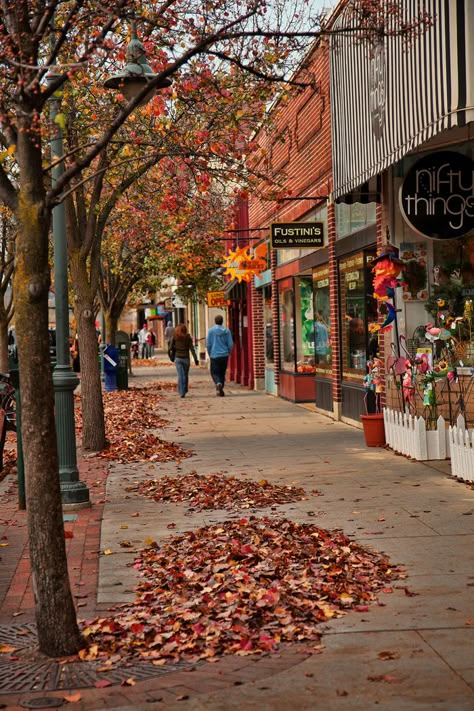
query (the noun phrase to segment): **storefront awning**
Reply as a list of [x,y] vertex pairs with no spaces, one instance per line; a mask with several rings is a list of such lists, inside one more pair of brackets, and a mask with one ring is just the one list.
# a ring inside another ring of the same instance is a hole
[[[354,32],[331,35],[331,112],[333,153],[334,199],[340,200],[352,193],[352,203],[359,196],[366,196],[366,201],[372,201],[377,192],[371,185],[371,180],[410,152],[444,130],[464,126],[474,120],[474,9],[472,0],[449,2],[442,0],[426,0],[425,7],[433,22],[418,38],[407,43],[402,37],[386,37],[377,48],[359,40]],[[420,5],[414,0],[403,2],[409,23]],[[335,23],[335,29],[349,26],[348,11],[344,11]]]
[[242,296],[242,289],[246,287],[246,284],[244,285],[236,279],[232,279],[225,284],[224,289],[224,295],[226,299],[239,300]]

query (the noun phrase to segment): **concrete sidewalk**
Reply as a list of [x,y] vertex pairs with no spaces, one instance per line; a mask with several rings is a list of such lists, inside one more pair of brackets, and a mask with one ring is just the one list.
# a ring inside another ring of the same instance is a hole
[[[292,484],[321,492],[307,500],[278,507],[280,513],[291,519],[330,529],[339,528],[362,544],[381,550],[407,570],[408,578],[396,583],[392,594],[382,595],[384,605],[371,605],[369,613],[352,612],[323,626],[323,654],[308,657],[303,648],[284,646],[279,654],[262,657],[226,657],[218,662],[169,672],[161,666],[155,676],[134,685],[82,690],[82,699],[71,709],[169,709],[275,711],[290,705],[293,709],[357,710],[377,705],[388,711],[444,709],[454,711],[474,708],[474,530],[474,490],[421,463],[412,462],[383,449],[367,449],[361,431],[317,414],[310,409],[229,384],[224,398],[217,398],[209,376],[203,369],[192,369],[190,392],[185,399],[166,391],[159,414],[170,421],[162,436],[196,452],[181,463],[110,464],[102,519],[100,550],[110,549],[114,555],[100,556],[97,601],[99,608],[134,599],[135,571],[130,563],[148,536],[158,541],[170,536],[169,524],[174,522],[173,535],[230,517],[228,512],[210,511],[190,515],[185,505],[154,503],[127,490],[137,481],[164,474],[222,472],[282,484]],[[175,368],[137,369],[129,385],[176,379]],[[119,547],[124,537],[133,544],[131,549]],[[389,652],[387,661],[379,657],[380,652]],[[18,694],[8,702],[19,703]],[[259,508],[257,516],[270,512]]]

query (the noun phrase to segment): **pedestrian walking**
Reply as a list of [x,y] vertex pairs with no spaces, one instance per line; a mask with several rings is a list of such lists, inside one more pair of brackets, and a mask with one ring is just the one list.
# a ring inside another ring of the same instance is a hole
[[145,322],[139,332],[138,337],[140,349],[140,357],[143,359],[149,357],[148,342],[147,343],[148,334],[147,323]]
[[174,335],[175,330],[171,321],[168,321],[166,327],[164,331],[164,338],[168,348],[169,349],[171,341]]
[[152,331],[148,330],[147,336],[147,340],[146,340],[148,348],[148,355],[150,358],[153,354],[153,342]]
[[223,316],[218,314],[215,318],[215,325],[209,329],[206,339],[206,346],[210,359],[210,373],[216,387],[216,395],[222,397],[225,395],[224,391],[226,371],[229,357],[233,347],[233,339],[229,329],[223,326]]
[[179,324],[176,328],[173,336],[170,342],[170,349],[175,352],[175,362],[178,378],[178,391],[181,398],[184,398],[188,391],[189,374],[190,364],[190,352],[192,355],[196,366],[199,364],[191,335],[188,332],[185,324]]

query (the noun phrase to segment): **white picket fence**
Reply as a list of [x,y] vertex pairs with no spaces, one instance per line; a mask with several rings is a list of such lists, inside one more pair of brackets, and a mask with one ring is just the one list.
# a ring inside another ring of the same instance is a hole
[[[456,426],[449,426],[448,439],[451,457],[451,465],[452,475],[469,482],[474,482],[474,430],[469,430],[465,428],[464,418],[459,417]],[[462,423],[458,422],[461,418]]]
[[419,461],[451,458],[452,476],[469,481],[474,481],[474,431],[466,429],[464,418],[459,415],[455,426],[451,426],[447,430],[444,418],[440,416],[437,421],[437,426],[435,430],[427,430],[425,420],[421,417],[414,416],[387,408],[383,408],[386,443],[394,450]]

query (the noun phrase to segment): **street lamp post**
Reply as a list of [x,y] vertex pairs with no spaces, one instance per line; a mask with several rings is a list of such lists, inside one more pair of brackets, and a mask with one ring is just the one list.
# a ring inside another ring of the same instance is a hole
[[[60,480],[62,503],[69,508],[81,508],[90,505],[89,490],[85,484],[80,481],[77,462],[74,412],[74,391],[79,381],[72,369],[70,361],[69,332],[68,273],[66,220],[64,201],[53,208],[52,221],[54,251],[56,334],[56,365],[53,372],[53,381],[55,393],[55,414]],[[63,149],[62,115],[60,109],[61,97],[53,94],[50,100],[50,114],[52,126],[51,149],[53,166],[52,171],[52,179],[53,185],[58,181],[64,172]],[[52,73],[48,75],[48,82],[54,82],[55,75]]]

